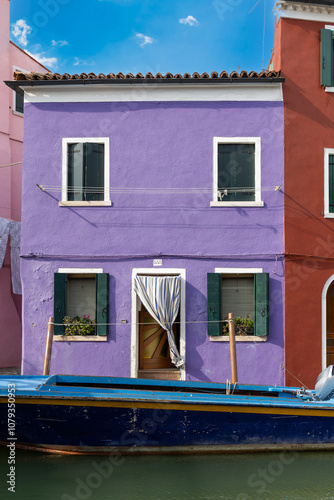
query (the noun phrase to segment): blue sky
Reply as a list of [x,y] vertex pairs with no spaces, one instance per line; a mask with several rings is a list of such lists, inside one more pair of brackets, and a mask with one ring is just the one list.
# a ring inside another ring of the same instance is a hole
[[273,44],[274,20],[273,9],[275,0],[11,0],[11,40],[31,54],[51,70],[60,73],[129,73],[183,73],[222,71],[261,70],[263,60],[265,69],[269,61]]

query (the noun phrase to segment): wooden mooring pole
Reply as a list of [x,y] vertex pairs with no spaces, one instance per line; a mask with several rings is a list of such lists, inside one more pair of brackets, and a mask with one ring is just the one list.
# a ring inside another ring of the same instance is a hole
[[230,354],[231,370],[231,380],[232,384],[236,384],[238,379],[237,370],[236,346],[235,339],[235,332],[234,317],[233,313],[229,313],[228,315],[229,333]]
[[54,318],[50,316],[48,324],[45,352],[43,370],[43,375],[49,375],[50,373],[50,364],[51,358],[52,346],[54,327],[53,322],[54,324]]

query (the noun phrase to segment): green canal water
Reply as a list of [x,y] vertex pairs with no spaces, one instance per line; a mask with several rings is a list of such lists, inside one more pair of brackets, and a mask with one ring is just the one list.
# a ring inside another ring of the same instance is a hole
[[31,500],[167,500],[197,499],[210,500],[231,499],[240,500],[259,499],[324,500],[334,499],[334,452],[320,453],[298,453],[292,452],[260,454],[247,454],[155,456],[131,456],[61,456],[16,450],[15,477],[15,493],[7,490],[10,484],[6,484],[9,472],[8,451],[4,447],[0,451],[0,499]]

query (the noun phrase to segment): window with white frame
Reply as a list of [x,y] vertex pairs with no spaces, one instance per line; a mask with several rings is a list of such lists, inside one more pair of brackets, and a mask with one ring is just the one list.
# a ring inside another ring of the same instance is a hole
[[[13,91],[13,97],[12,110],[14,114],[21,116],[23,116],[24,112],[24,96],[23,91],[17,90],[18,91]],[[27,73],[29,71],[21,69],[15,66],[13,66],[13,72],[18,71]],[[18,92],[22,92],[22,94],[20,93]]]
[[63,138],[62,145],[62,204],[78,204],[82,205],[89,204],[110,204],[109,185],[109,138]]
[[223,336],[228,330],[226,321],[229,313],[233,313],[235,319],[236,331],[237,335],[247,332],[247,335],[254,335],[262,337],[268,335],[269,325],[269,273],[263,273],[262,269],[249,269],[217,268],[214,273],[207,273],[207,315],[208,325],[207,330],[209,336]]
[[261,199],[261,140],[259,137],[251,138],[236,137],[228,138],[214,137],[213,184],[213,200],[210,206],[263,206]]
[[324,216],[330,218],[334,218],[334,148],[325,148],[324,153],[324,181],[325,179],[324,188]]
[[334,85],[334,72],[333,55],[334,45],[333,40],[334,30],[334,26],[326,25],[324,29],[321,29],[320,59],[320,82],[322,86],[332,89]]
[[93,335],[104,336],[108,334],[109,296],[109,273],[102,273],[102,269],[58,269],[60,271],[54,274],[54,313],[55,325],[54,334],[71,336],[76,335]]

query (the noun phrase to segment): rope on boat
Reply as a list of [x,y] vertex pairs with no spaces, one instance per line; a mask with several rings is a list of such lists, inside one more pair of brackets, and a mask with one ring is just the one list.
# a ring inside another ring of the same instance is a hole
[[232,393],[231,391],[231,387],[232,383],[228,378],[226,381],[226,395],[233,395],[236,387],[238,383],[239,382],[234,383],[233,386]]

